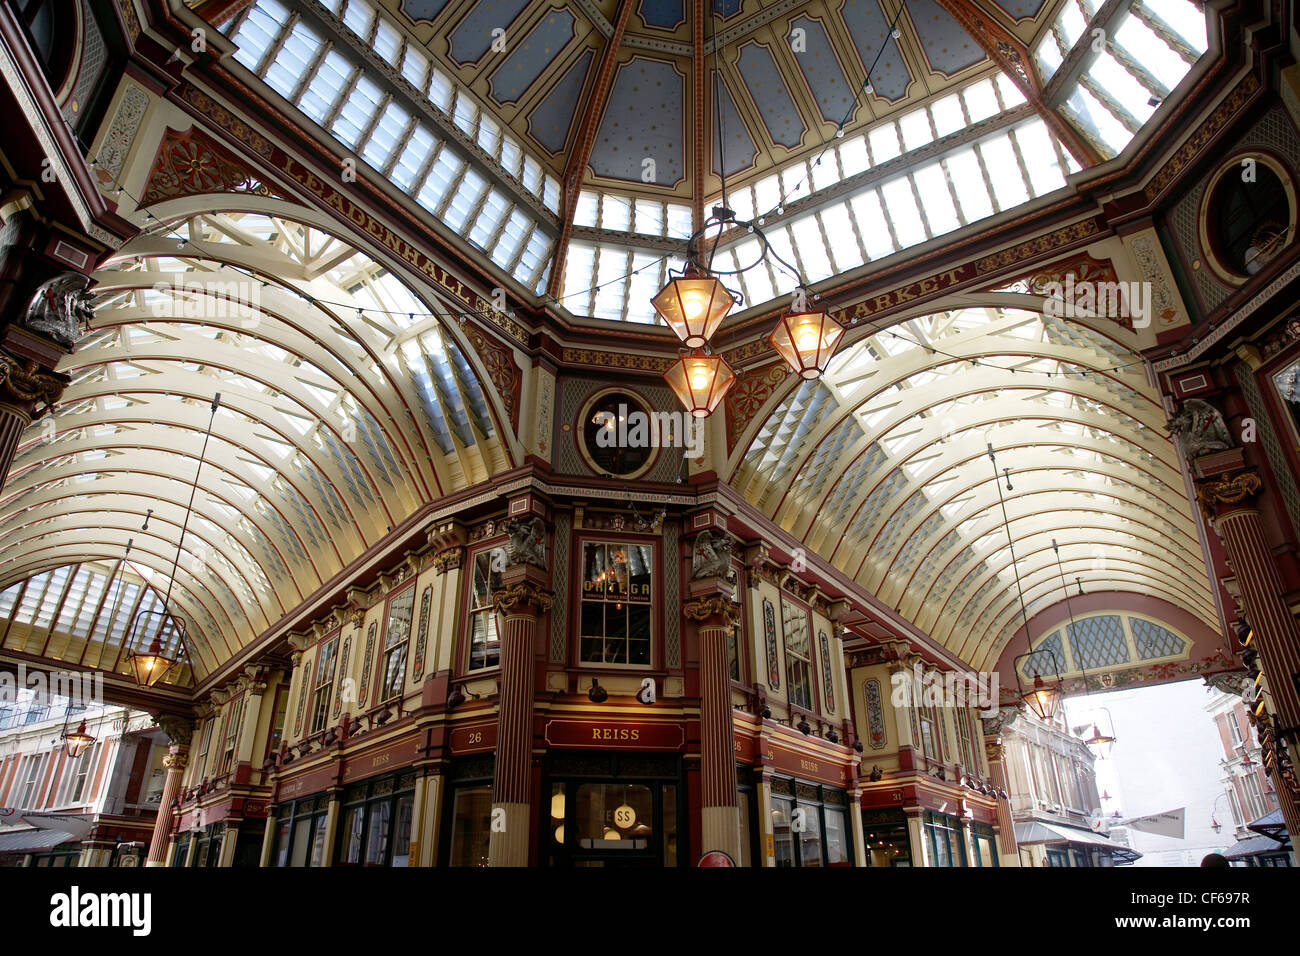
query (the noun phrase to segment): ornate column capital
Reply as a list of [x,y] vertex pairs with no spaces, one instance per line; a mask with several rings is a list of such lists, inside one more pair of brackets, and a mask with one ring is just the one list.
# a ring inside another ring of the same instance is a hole
[[1197,500],[1206,519],[1212,520],[1218,517],[1218,509],[1223,506],[1239,505],[1258,494],[1262,487],[1262,480],[1256,467],[1250,467],[1221,472],[1196,481]]
[[492,596],[494,608],[504,614],[528,614],[537,615],[548,612],[553,605],[553,594],[532,581],[525,579],[510,584],[494,592]]
[[741,605],[727,597],[715,594],[701,596],[689,599],[682,604],[682,613],[687,619],[700,624],[712,624],[716,626],[728,626],[739,622],[741,614]]
[[162,765],[170,771],[182,772],[186,769],[188,762],[188,750],[178,750],[169,753],[162,758]]

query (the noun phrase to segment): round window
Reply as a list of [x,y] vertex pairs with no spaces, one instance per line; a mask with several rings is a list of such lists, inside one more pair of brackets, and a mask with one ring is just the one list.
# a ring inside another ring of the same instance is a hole
[[636,477],[648,470],[655,450],[648,438],[645,424],[649,419],[645,404],[639,399],[624,391],[613,390],[601,393],[586,405],[580,423],[583,453],[594,470],[601,474],[619,477]]
[[1288,174],[1269,157],[1257,154],[1235,158],[1224,167],[1207,193],[1202,221],[1203,239],[1218,271],[1235,284],[1257,273],[1273,260],[1294,235],[1295,213],[1295,189]]

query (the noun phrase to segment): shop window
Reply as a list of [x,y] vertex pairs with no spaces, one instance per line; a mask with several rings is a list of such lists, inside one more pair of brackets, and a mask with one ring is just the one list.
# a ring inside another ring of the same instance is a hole
[[906,817],[902,811],[886,810],[882,811],[863,811],[864,834],[871,867],[911,867],[911,848]]
[[469,613],[470,619],[469,671],[499,666],[500,638],[499,623],[492,599],[493,593],[502,587],[501,572],[504,568],[505,552],[500,548],[482,551],[474,555]]
[[979,867],[999,867],[999,861],[993,828],[989,825],[976,823],[971,825],[971,832],[974,851],[974,866]]
[[390,599],[385,630],[383,660],[380,672],[380,685],[377,697],[378,702],[386,702],[401,696],[404,686],[408,646],[415,598],[415,589],[413,585],[399,595]]
[[461,787],[453,790],[449,866],[488,867],[492,802],[492,786],[488,784],[483,786]]
[[1069,861],[1066,851],[1048,849],[1046,853],[1047,860],[1050,867],[1059,867],[1064,868],[1069,866]]
[[966,858],[961,823],[958,818],[945,815],[927,812],[924,821],[925,836],[929,843],[934,867],[966,867]]
[[206,868],[217,867],[219,863],[224,824],[220,823],[215,823],[196,832],[192,839],[194,843],[192,866],[196,868]]
[[337,845],[336,865],[376,867],[408,866],[415,778],[414,772],[407,772],[398,777],[391,776],[352,785],[344,795]]
[[217,776],[224,775],[230,772],[234,766],[238,737],[241,721],[244,699],[242,695],[228,703],[225,727],[225,736],[221,760]]
[[328,864],[325,853],[325,837],[329,798],[322,794],[298,800],[280,807],[277,813],[275,841],[271,857],[272,865],[279,867],[320,867]]
[[211,741],[217,721],[215,717],[206,721],[200,736],[201,743],[199,749],[198,755],[194,763],[194,780],[200,780],[205,776],[208,760],[208,755]]
[[177,836],[170,864],[171,867],[185,867],[190,847],[191,835],[189,832],[183,832]]
[[545,832],[550,835],[542,852],[551,866],[678,866],[685,858],[679,845],[678,822],[684,809],[680,804],[684,797],[679,758],[666,755],[595,754],[588,756],[557,755],[548,760],[546,820]]
[[813,708],[810,642],[810,633],[807,610],[783,598],[781,602],[789,700],[791,704],[809,710]]
[[288,688],[281,683],[276,690],[268,739],[265,752],[263,756],[263,762],[273,754],[278,753],[283,739],[284,724],[286,717],[288,698]]
[[648,666],[651,662],[651,615],[653,550],[650,546],[627,543],[584,543],[583,548],[583,576],[580,623],[580,656],[583,663]]
[[812,867],[853,865],[847,823],[847,796],[843,791],[779,779],[773,782],[772,817],[776,863],[777,867]]
[[733,627],[728,630],[726,641],[727,645],[729,679],[735,682],[742,682],[742,675],[738,643],[739,639],[737,628]]
[[327,724],[335,675],[335,666],[339,639],[336,635],[323,642],[318,656],[312,702],[310,733],[314,734],[324,730]]

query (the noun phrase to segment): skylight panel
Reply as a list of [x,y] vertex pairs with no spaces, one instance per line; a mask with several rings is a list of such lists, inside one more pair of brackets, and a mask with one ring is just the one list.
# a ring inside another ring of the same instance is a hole
[[[1185,61],[1145,23],[1137,17],[1126,14],[1114,35],[1115,42],[1132,57],[1140,62],[1165,88],[1166,92],[1175,88],[1187,73],[1188,67]],[[1140,52],[1140,59],[1135,54]]]
[[444,222],[452,229],[458,233],[462,232],[469,217],[476,207],[488,187],[487,180],[474,169],[468,168],[451,204],[444,214]]
[[842,273],[863,264],[864,260],[860,249],[855,237],[856,233],[847,206],[843,203],[837,203],[821,210],[820,215],[827,235],[836,237],[829,248],[835,263],[836,272]]
[[394,25],[385,18],[381,17],[378,23],[374,40],[372,47],[383,62],[394,65],[397,61],[402,42],[401,35]]
[[1027,201],[1029,196],[1008,134],[1004,133],[981,142],[979,146],[1000,209],[1008,209]]
[[962,110],[959,94],[953,93],[940,98],[930,104],[929,109],[938,135],[942,137],[959,131],[967,125]]
[[433,149],[437,146],[437,140],[429,129],[422,124],[418,124],[415,128],[390,176],[393,181],[405,192],[409,193],[414,186],[416,178]]
[[1206,22],[1205,13],[1194,4],[1185,0],[1140,0],[1140,5],[1150,11],[1181,37],[1198,55],[1204,53],[1207,48]]
[[900,155],[902,151],[896,124],[892,122],[888,122],[869,131],[867,136],[870,146],[871,154],[875,164],[879,165]]
[[403,78],[422,94],[426,93],[429,75],[429,59],[418,48],[415,44],[408,43],[405,52],[401,70]]
[[465,165],[465,161],[451,149],[444,144],[417,198],[421,205],[431,212],[437,212],[443,204],[452,184],[460,174]]
[[1026,102],[1023,94],[1018,86],[1004,73],[999,73],[995,78],[996,86],[1005,108],[1009,109]]
[[859,233],[865,246],[869,260],[874,260],[886,257],[896,250],[889,232],[884,225],[885,214],[880,202],[879,193],[872,187],[852,197],[849,202],[850,207],[859,226]]
[[871,164],[865,137],[860,135],[842,140],[836,148],[844,178],[853,176],[870,168]]
[[669,237],[685,239],[691,235],[693,230],[692,222],[693,218],[691,208],[683,204],[668,203],[666,207],[667,219],[667,232]]
[[1125,110],[1141,124],[1150,118],[1155,108],[1148,102],[1153,94],[1117,62],[1108,49],[1097,58],[1087,72],[1087,75]]
[[649,302],[663,286],[659,256],[644,252],[634,252],[632,259],[633,274],[629,278],[627,313],[627,321],[652,324],[657,323],[657,314]]
[[895,179],[882,185],[881,189],[896,236],[904,248],[925,241],[926,232],[916,205],[910,182],[904,177]]
[[239,46],[235,58],[249,69],[255,71],[266,52],[270,47],[289,17],[288,10],[275,0],[265,0],[253,8],[241,24],[239,32],[231,39]]
[[379,86],[372,80],[363,74],[358,80],[351,94],[346,101],[331,128],[331,133],[342,142],[351,147],[355,147],[363,131],[369,126],[377,111],[383,95]]
[[493,261],[503,268],[507,267],[514,259],[531,225],[531,221],[520,209],[515,208],[511,213],[498,241],[497,246],[492,253]]
[[663,204],[656,201],[641,199],[637,199],[635,203],[635,231],[640,234],[656,236],[663,236],[665,220]]
[[964,89],[962,95],[971,124],[998,114],[999,108],[991,80],[986,78]]
[[355,65],[342,54],[332,49],[323,59],[315,75],[308,84],[297,107],[321,126],[334,107],[348,78],[355,71]]
[[384,170],[411,118],[410,113],[395,102],[390,102],[365,147],[362,154],[364,159],[377,170]]
[[818,281],[831,276],[834,272],[827,254],[826,244],[822,237],[818,221],[814,215],[808,215],[791,224],[790,230],[804,266],[806,278],[812,281]]
[[1110,156],[1118,155],[1132,138],[1132,133],[1121,123],[1087,90],[1081,86],[1076,88],[1063,106],[1081,127],[1093,134],[1109,152]]
[[1048,29],[1044,34],[1034,52],[1040,75],[1044,83],[1051,79],[1059,68],[1062,62],[1062,56],[1052,31]]
[[321,37],[299,20],[293,28],[264,77],[268,85],[287,98],[289,98],[303,76],[307,74],[308,66],[320,48]]
[[470,241],[481,248],[485,247],[507,215],[511,204],[507,197],[494,188],[490,190],[477,215],[469,236]]
[[925,109],[919,109],[906,114],[900,118],[898,123],[905,149],[910,151],[932,142],[934,137],[930,126],[929,117]]
[[603,194],[601,205],[601,224],[603,228],[615,231],[629,231],[631,224],[631,210],[632,206],[630,198],[609,194]]
[[1075,0],[1066,0],[1056,24],[1065,37],[1068,45],[1073,46],[1083,34],[1086,27],[1085,19]]
[[947,183],[947,178],[939,162],[933,162],[916,170],[913,174],[917,189],[922,201],[926,217],[933,233],[937,235],[957,229],[960,224]]
[[764,215],[774,210],[781,202],[781,196],[778,178],[774,175],[768,175],[754,184],[755,204],[756,211],[760,215]]
[[344,24],[356,35],[363,40],[369,40],[370,30],[376,19],[376,8],[367,0],[348,0],[348,5],[343,17]]

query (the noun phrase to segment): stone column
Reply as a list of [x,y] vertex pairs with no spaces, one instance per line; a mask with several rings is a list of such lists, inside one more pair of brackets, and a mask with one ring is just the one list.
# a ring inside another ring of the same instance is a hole
[[146,866],[165,866],[173,822],[173,811],[187,764],[193,728],[192,721],[182,718],[165,716],[159,718],[158,722],[170,740],[169,752],[164,758],[163,762],[166,769],[163,792],[160,799],[154,830],[146,859]]
[[503,572],[503,588],[493,595],[495,608],[504,618],[501,640],[498,706],[498,729],[489,851],[489,866],[526,866],[528,862],[529,838],[532,823],[531,796],[532,723],[534,694],[534,656],[539,616],[548,612],[553,604],[552,595],[535,580],[544,576],[532,565],[516,565]]
[[[1197,495],[1206,519],[1221,537],[1237,580],[1245,613],[1253,632],[1252,645],[1258,652],[1260,667],[1266,680],[1269,708],[1275,719],[1280,741],[1290,754],[1293,767],[1300,763],[1296,739],[1300,732],[1300,630],[1284,596],[1284,591],[1255,501],[1263,485],[1257,469],[1249,467],[1221,471],[1197,481]],[[1283,776],[1274,774],[1274,788],[1289,833],[1300,833],[1300,801]]]
[[728,660],[727,639],[740,615],[740,606],[731,598],[735,586],[721,577],[693,580],[690,591],[692,596],[681,607],[684,617],[698,626],[700,651],[702,852],[722,851],[738,862],[741,836]]

